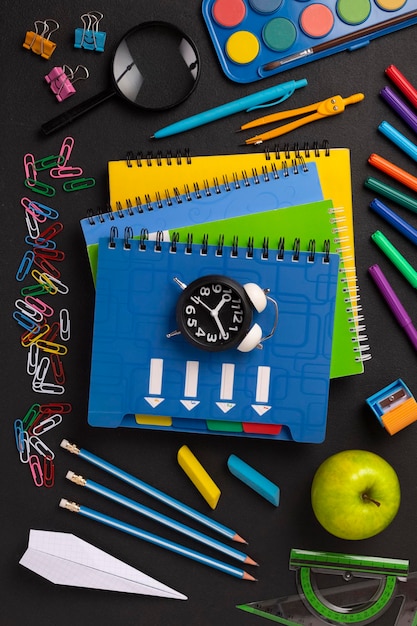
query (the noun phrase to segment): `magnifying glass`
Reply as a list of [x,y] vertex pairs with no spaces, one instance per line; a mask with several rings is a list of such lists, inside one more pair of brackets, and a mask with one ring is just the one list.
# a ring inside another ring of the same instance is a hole
[[110,88],[92,97],[42,125],[41,129],[45,135],[53,133],[93,108],[116,95],[142,110],[165,110],[176,106],[185,100],[195,89],[200,75],[200,63],[198,51],[193,41],[177,27],[170,23],[158,21],[151,21],[142,23],[128,31],[117,45],[112,59],[111,72],[112,83]]

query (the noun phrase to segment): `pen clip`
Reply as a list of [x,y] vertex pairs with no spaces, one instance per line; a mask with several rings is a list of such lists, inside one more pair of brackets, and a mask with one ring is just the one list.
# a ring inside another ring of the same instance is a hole
[[279,104],[283,102],[293,95],[295,88],[293,88],[288,90],[285,94],[278,99],[274,101],[267,103],[256,105],[247,109],[246,112],[250,112],[259,109],[265,108]]

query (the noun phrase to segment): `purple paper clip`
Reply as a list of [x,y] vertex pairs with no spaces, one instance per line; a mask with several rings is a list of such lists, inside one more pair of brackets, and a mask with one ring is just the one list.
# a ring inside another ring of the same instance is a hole
[[[57,100],[61,102],[65,100],[77,92],[76,91],[73,85],[77,80],[85,80],[89,75],[87,68],[79,64],[74,71],[68,65],[63,65],[62,67],[58,66],[54,67],[45,77],[45,80],[49,85]],[[76,77],[76,73],[81,69],[85,71],[85,76]]]

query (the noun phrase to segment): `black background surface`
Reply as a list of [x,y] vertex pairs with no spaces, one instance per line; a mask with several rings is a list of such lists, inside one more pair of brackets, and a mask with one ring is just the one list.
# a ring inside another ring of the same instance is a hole
[[[223,75],[205,29],[199,0],[103,1],[92,7],[78,0],[69,3],[46,1],[2,2],[1,79],[2,98],[0,199],[2,212],[1,279],[1,491],[0,626],[110,625],[261,624],[261,618],[236,610],[236,604],[295,593],[295,576],[288,568],[289,550],[298,548],[410,559],[410,570],[417,570],[415,450],[417,439],[417,424],[391,438],[379,425],[365,403],[366,398],[400,376],[416,394],[416,354],[379,295],[366,271],[372,263],[379,262],[417,324],[415,292],[369,239],[372,232],[380,227],[411,262],[415,263],[415,248],[367,208],[374,195],[362,186],[367,175],[386,179],[366,163],[371,152],[379,153],[413,173],[415,164],[376,130],[384,118],[412,138],[412,134],[379,97],[379,90],[388,83],[383,70],[393,62],[417,85],[415,26],[387,36],[356,52],[344,52],[250,85],[234,84]],[[307,77],[308,87],[298,91],[282,108],[295,108],[339,94],[345,97],[357,92],[364,92],[366,98],[340,115],[298,129],[281,141],[302,144],[327,139],[332,147],[348,147],[351,151],[357,271],[372,357],[362,375],[331,381],[327,434],[324,444],[311,445],[141,431],[94,429],[86,424],[94,292],[78,220],[108,202],[107,161],[124,158],[128,150],[147,152],[189,150],[192,156],[250,151],[234,131],[249,118],[243,112],[168,140],[150,141],[153,131],[181,118],[287,80]],[[69,308],[71,323],[69,354],[65,357],[66,391],[62,399],[72,404],[72,413],[44,438],[56,454],[55,486],[50,489],[35,487],[26,466],[20,463],[14,441],[13,424],[34,403],[56,400],[33,393],[26,369],[26,351],[20,344],[21,329],[12,317],[21,286],[14,277],[25,249],[26,228],[20,198],[29,194],[24,185],[23,156],[29,152],[38,157],[56,153],[67,134],[76,140],[71,162],[97,181],[94,188],[67,194],[59,190],[51,205],[58,209],[65,229],[59,236],[59,246],[66,254],[61,277],[71,290],[54,305]],[[248,552],[259,564],[256,583],[241,581],[58,508],[60,497],[72,499],[178,541],[178,537],[64,480],[69,468],[168,514],[172,513],[59,448],[63,436],[232,527],[249,541]],[[152,18],[172,21],[194,38],[202,58],[201,80],[191,97],[176,109],[162,113],[141,113],[115,98],[52,136],[42,136],[39,126],[59,113],[108,86],[111,52],[119,37],[133,25]],[[402,503],[397,518],[386,531],[367,541],[348,542],[334,538],[318,525],[311,510],[309,490],[316,467],[329,455],[348,448],[363,448],[380,454],[396,468],[402,487]],[[132,595],[55,586],[17,564],[25,549],[30,528],[71,532],[189,596],[185,602]],[[176,452],[183,443],[189,445],[223,491],[217,509],[212,513],[177,464]],[[281,486],[281,504],[277,509],[239,482],[227,471],[226,460],[234,452]],[[76,84],[77,95],[59,106],[42,77],[54,66],[65,63],[74,68],[79,62],[89,67],[90,79]],[[95,8],[105,15],[99,27],[107,32],[106,52],[98,54],[73,49],[73,32],[80,24],[80,15]],[[61,29],[52,36],[58,47],[48,62],[21,47],[26,33],[36,19],[57,19]],[[403,209],[394,207],[417,228],[417,217]],[[378,624],[393,624],[393,615],[386,615]]]

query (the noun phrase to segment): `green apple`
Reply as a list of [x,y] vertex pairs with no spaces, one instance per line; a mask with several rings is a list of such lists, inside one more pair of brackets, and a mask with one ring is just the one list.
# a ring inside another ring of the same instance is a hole
[[354,540],[369,538],[381,532],[391,523],[398,511],[401,497],[400,486],[397,474],[391,465],[377,454],[363,450],[347,450],[335,454],[326,459],[318,468],[313,479],[311,490],[311,500],[314,513],[321,525],[330,533],[340,538]]

